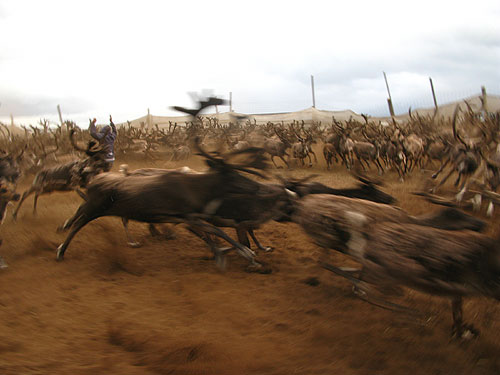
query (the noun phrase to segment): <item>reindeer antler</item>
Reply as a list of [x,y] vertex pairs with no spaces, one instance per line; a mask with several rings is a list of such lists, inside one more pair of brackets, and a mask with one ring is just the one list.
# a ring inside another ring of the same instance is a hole
[[458,116],[459,110],[460,112],[460,107],[457,105],[454,111],[452,123],[452,127],[454,138],[459,141],[467,148],[469,148],[468,144],[463,140],[459,134],[459,133],[456,128],[456,124]]

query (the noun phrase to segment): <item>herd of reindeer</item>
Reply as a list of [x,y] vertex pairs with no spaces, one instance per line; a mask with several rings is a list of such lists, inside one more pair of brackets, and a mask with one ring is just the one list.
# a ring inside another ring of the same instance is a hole
[[[389,288],[406,287],[451,299],[453,322],[452,336],[463,339],[478,336],[478,330],[462,318],[462,298],[470,296],[484,296],[500,300],[500,241],[485,234],[486,222],[461,210],[470,199],[476,209],[480,208],[483,196],[488,202],[487,215],[493,215],[493,206],[500,201],[496,190],[500,181],[500,113],[477,113],[470,108],[461,112],[457,109],[451,119],[411,115],[405,123],[380,124],[365,116],[362,122],[351,119],[342,123],[333,119],[331,124],[294,122],[259,125],[247,119],[236,117],[233,123],[221,124],[214,118],[200,116],[201,111],[210,106],[223,104],[222,99],[208,98],[193,109],[172,107],[193,117],[181,127],[171,123],[168,127],[138,128],[127,125],[119,125],[115,148],[117,159],[128,157],[136,159],[182,161],[194,154],[202,157],[206,165],[205,171],[196,171],[186,167],[174,169],[146,168],[131,170],[122,165],[118,172],[106,172],[105,150],[89,138],[89,132],[68,121],[55,128],[43,119],[38,127],[24,128],[24,135],[12,134],[7,126],[2,125],[0,144],[0,213],[3,221],[9,202],[18,202],[13,214],[15,221],[22,203],[33,193],[35,212],[38,196],[57,191],[75,191],[83,200],[73,216],[56,230],[67,233],[66,239],[57,249],[56,258],[61,262],[73,237],[88,223],[102,216],[121,217],[129,246],[139,246],[127,230],[129,220],[147,223],[152,234],[159,233],[154,225],[162,223],[181,223],[206,243],[213,254],[218,267],[225,268],[228,251],[234,250],[248,261],[248,270],[260,272],[263,268],[251,246],[249,235],[260,252],[272,250],[259,242],[254,231],[267,221],[296,222],[315,243],[325,249],[341,252],[359,263],[359,268],[353,269],[322,262],[323,267],[349,280],[356,295],[383,307],[406,309],[375,297],[374,293]],[[396,200],[380,188],[383,177],[369,177],[365,171],[372,169],[382,175],[394,170],[402,181],[416,171],[435,166],[440,163],[432,178],[438,181],[419,193],[431,201],[446,206],[430,214],[414,217],[395,205]],[[323,145],[323,154],[328,170],[335,163],[350,169],[359,182],[351,188],[335,189],[311,180],[314,176],[298,179],[282,177],[273,182],[268,181],[277,168],[306,168],[316,162],[319,145]],[[450,199],[438,196],[436,192],[452,175],[456,175],[456,196]],[[22,175],[35,175],[32,185],[21,195],[16,192],[16,186]],[[231,237],[221,228],[235,228],[237,239]],[[231,247],[221,247],[221,241],[227,241]]]

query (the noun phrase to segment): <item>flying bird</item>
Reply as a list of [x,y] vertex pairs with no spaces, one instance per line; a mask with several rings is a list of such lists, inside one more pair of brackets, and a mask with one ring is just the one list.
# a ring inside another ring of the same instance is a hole
[[189,109],[182,107],[178,106],[174,106],[170,107],[170,108],[190,115],[196,118],[200,113],[200,112],[206,108],[211,106],[226,105],[227,101],[226,100],[214,97],[209,97],[205,100],[199,100],[198,103],[198,108],[194,109]]

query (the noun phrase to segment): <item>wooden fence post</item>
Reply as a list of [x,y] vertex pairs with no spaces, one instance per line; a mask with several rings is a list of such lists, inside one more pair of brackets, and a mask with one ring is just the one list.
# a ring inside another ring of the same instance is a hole
[[312,96],[312,103],[313,101],[312,107],[315,108],[316,108],[315,101],[315,96],[314,81],[314,77],[315,76],[311,75],[311,80]]
[[64,125],[61,111],[60,106],[61,105],[57,105],[57,109],[59,118],[61,124],[61,128],[62,132],[66,132],[68,130],[66,126],[65,128]]
[[488,112],[487,107],[487,95],[485,86],[482,86],[481,89],[481,103],[482,107],[481,110],[485,116]]
[[388,93],[389,98],[387,99],[389,110],[391,117],[393,117],[395,116],[393,107],[392,100],[388,83],[387,79],[386,74],[387,73],[383,72],[384,77]]
[[435,108],[435,112],[434,114],[435,116],[438,112],[438,106],[437,101],[433,84],[432,78],[430,76],[429,79],[431,87],[432,94]]

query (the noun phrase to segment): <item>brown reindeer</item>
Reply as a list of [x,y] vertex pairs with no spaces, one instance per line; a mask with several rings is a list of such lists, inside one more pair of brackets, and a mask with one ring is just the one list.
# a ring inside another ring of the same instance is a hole
[[368,224],[363,214],[350,212],[351,225],[348,230],[350,237],[348,254],[355,254],[355,258],[360,261],[362,267],[361,276],[356,286],[366,293],[371,285],[382,286],[404,286],[434,295],[451,298],[453,319],[452,334],[457,337],[467,339],[478,335],[480,331],[463,321],[462,302],[463,297],[484,296],[500,300],[500,237],[494,239],[482,234],[469,231],[458,231],[451,233],[445,230],[422,226],[417,224],[383,223]]
[[85,199],[85,195],[80,189],[85,188],[92,178],[106,170],[107,166],[105,159],[105,150],[96,147],[95,141],[89,141],[86,149],[81,149],[74,141],[73,136],[75,132],[73,128],[70,132],[70,138],[75,150],[86,153],[86,158],[45,169],[37,173],[29,189],[24,192],[13,214],[14,221],[17,219],[18,212],[22,204],[31,194],[35,193],[33,209],[33,214],[36,214],[37,201],[40,195],[47,194],[57,191],[76,191],[81,197]]
[[[0,180],[0,224],[3,224],[4,219],[6,215],[6,211],[9,204],[13,201],[19,201],[20,195],[14,192],[14,190],[11,183],[5,183],[5,181]],[[5,261],[0,256],[0,269],[8,267]],[[2,244],[2,240],[0,238],[0,245]]]
[[[325,268],[348,278],[364,294],[370,290],[370,285],[403,285],[435,294],[453,297],[454,317],[454,332],[460,337],[477,332],[461,322],[461,296],[467,295],[480,294],[500,297],[500,264],[498,244],[485,235],[464,230],[480,231],[485,227],[485,223],[450,207],[435,214],[414,217],[395,207],[356,199],[326,195],[309,195],[298,202],[292,220],[300,225],[320,247],[344,252],[362,264],[361,275],[358,279],[352,273],[325,263]],[[487,265],[493,261],[492,266]]]
[[474,141],[465,142],[460,135],[456,128],[456,124],[459,110],[459,106],[457,106],[454,113],[452,125],[453,134],[458,143],[451,149],[448,157],[439,170],[435,172],[432,176],[433,179],[437,177],[447,164],[451,163],[451,167],[448,173],[431,191],[433,193],[446,182],[449,177],[455,172],[459,175],[458,176],[454,184],[457,187],[462,180],[459,190],[459,192],[456,197],[457,201],[461,201],[467,189],[472,177],[478,169],[482,160],[480,151],[487,143],[485,134],[479,142],[472,142]]
[[291,129],[295,135],[298,141],[292,144],[292,154],[294,158],[300,161],[301,166],[305,166],[305,158],[307,157],[309,160],[309,166],[312,167],[312,160],[310,155],[313,154],[316,164],[317,162],[317,158],[312,148],[312,146],[315,142],[312,134],[308,132],[304,129],[304,123],[303,121],[300,129],[305,135],[305,139],[300,135],[295,128],[294,124],[290,124]]
[[361,131],[365,141],[354,141],[353,148],[354,153],[364,171],[366,171],[365,165],[363,164],[363,160],[369,168],[369,161],[375,164],[379,172],[379,174],[383,174],[384,170],[380,162],[379,157],[380,141],[374,137],[368,136],[365,129],[362,129]]
[[265,141],[263,145],[264,150],[269,154],[273,163],[276,168],[278,168],[274,160],[274,157],[278,157],[284,162],[287,167],[289,167],[289,163],[285,160],[284,156],[289,156],[286,151],[287,149],[291,147],[291,143],[283,133],[274,126],[273,125],[273,130],[277,138],[270,138]]
[[16,155],[8,154],[4,152],[0,154],[0,179],[7,182],[12,183],[15,187],[21,175],[20,163],[23,157],[26,147],[25,147]]
[[[247,194],[238,193],[227,195],[214,209],[213,213],[216,217],[207,219],[207,221],[215,225],[225,227],[231,227],[235,229],[240,243],[250,248],[250,243],[248,239],[247,234],[251,237],[258,249],[268,252],[273,249],[262,245],[258,240],[254,232],[263,223],[273,219],[280,219],[285,214],[288,198],[293,195],[285,191],[282,186],[273,184],[254,183],[251,197]],[[192,170],[188,167],[183,167],[175,169],[167,169],[145,168],[136,170],[129,172],[126,165],[122,165],[119,170],[127,176],[141,176],[166,175],[172,173],[201,174],[206,173]],[[129,246],[134,247],[140,246],[139,243],[133,240],[128,232],[127,225],[128,219],[122,218],[125,229]],[[155,229],[154,224],[150,224],[149,228],[152,235],[156,236],[160,233]],[[238,156],[238,151],[231,153]],[[205,157],[212,157],[209,155],[204,153]]]
[[[195,145],[204,157],[209,167],[209,171],[202,174],[188,174],[180,172],[161,173],[148,176],[133,175],[125,176],[120,174],[108,173],[97,176],[87,188],[87,199],[78,209],[75,215],[66,222],[64,229],[72,229],[64,242],[58,249],[57,259],[62,260],[65,252],[74,235],[89,222],[103,216],[117,216],[125,219],[151,223],[187,223],[190,229],[209,244],[219,264],[224,264],[224,253],[209,238],[208,234],[213,234],[222,238],[234,246],[241,255],[250,261],[250,267],[258,268],[258,264],[254,259],[254,253],[247,247],[233,240],[222,231],[211,223],[221,226],[232,226],[237,219],[234,213],[239,201],[251,201],[256,195],[258,183],[243,176],[241,172],[261,175],[252,169],[264,167],[261,149],[250,149],[233,155],[247,155],[251,160],[242,164],[229,164],[222,158],[209,155],[199,147],[199,138]],[[224,205],[229,199],[234,203],[231,210]],[[268,196],[269,201],[276,205],[276,196]],[[233,217],[227,217],[229,211]],[[237,212],[245,212],[243,208]]]
[[325,160],[327,164],[327,170],[330,170],[331,166],[333,163],[333,159],[335,159],[335,162],[338,162],[335,146],[331,143],[324,143],[323,148],[323,153]]

